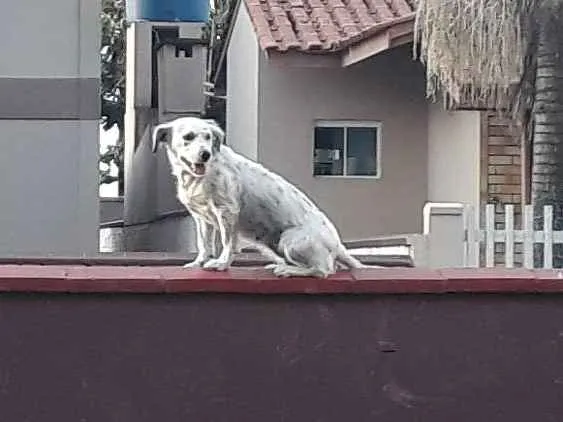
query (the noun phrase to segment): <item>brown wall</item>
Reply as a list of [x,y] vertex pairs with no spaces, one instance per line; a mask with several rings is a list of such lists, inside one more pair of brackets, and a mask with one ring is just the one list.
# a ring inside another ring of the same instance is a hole
[[512,422],[516,421],[559,422],[563,413],[563,340],[561,329],[563,306],[562,296],[440,295],[387,295],[331,296],[190,294],[178,295],[55,295],[1,294],[0,300],[0,421],[121,422],[184,421],[213,422],[312,422],[374,422]]
[[520,204],[522,199],[522,185],[521,140],[517,128],[511,127],[509,118],[499,116],[496,112],[484,112],[483,116],[485,126],[483,135],[486,141],[485,155],[487,172],[486,203],[514,204]]
[[[483,125],[482,136],[482,198],[483,204],[495,204],[495,223],[498,228],[504,228],[505,204],[514,204],[516,228],[521,225],[521,209],[523,194],[523,182],[521,144],[521,137],[517,127],[509,118],[492,111],[482,112]],[[495,260],[497,265],[502,265],[504,261],[504,244],[495,244],[496,255]],[[515,244],[515,263],[520,264],[522,257],[522,244]]]

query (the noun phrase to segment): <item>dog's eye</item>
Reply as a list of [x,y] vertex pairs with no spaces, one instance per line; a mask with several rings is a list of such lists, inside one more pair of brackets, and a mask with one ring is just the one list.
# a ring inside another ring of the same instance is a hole
[[204,135],[204,139],[207,140],[211,139],[209,138],[211,137],[209,133],[205,133]]
[[193,140],[195,138],[195,134],[194,132],[190,132],[188,133],[182,137],[184,138],[182,139],[189,141]]

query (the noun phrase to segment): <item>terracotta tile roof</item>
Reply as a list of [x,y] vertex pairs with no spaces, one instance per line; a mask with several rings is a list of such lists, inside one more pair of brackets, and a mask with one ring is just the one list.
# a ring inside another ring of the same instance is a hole
[[259,40],[261,49],[283,51],[294,50],[308,52],[337,51],[394,24],[411,19],[414,15],[414,0],[244,0]]

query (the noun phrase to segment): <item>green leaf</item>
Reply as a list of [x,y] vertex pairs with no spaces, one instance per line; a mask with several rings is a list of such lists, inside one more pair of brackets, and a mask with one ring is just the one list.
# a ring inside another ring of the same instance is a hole
[[102,0],[102,9],[100,17],[102,31],[101,38],[101,88],[100,92],[101,104],[101,122],[103,130],[108,130],[116,126],[119,130],[118,145],[109,147],[100,157],[100,163],[109,166],[113,163],[120,169],[119,177],[111,176],[108,169],[100,170],[100,184],[113,183],[123,176],[122,166],[123,158],[123,136],[125,101],[125,64],[126,44],[125,37],[126,33],[125,0]]

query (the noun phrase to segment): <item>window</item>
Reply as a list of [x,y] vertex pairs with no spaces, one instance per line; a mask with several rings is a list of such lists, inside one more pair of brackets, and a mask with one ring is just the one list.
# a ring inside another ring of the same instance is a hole
[[320,176],[372,177],[376,178],[380,176],[380,143],[381,127],[380,123],[372,122],[346,121],[322,121],[316,123],[314,131],[314,161],[313,176]]

